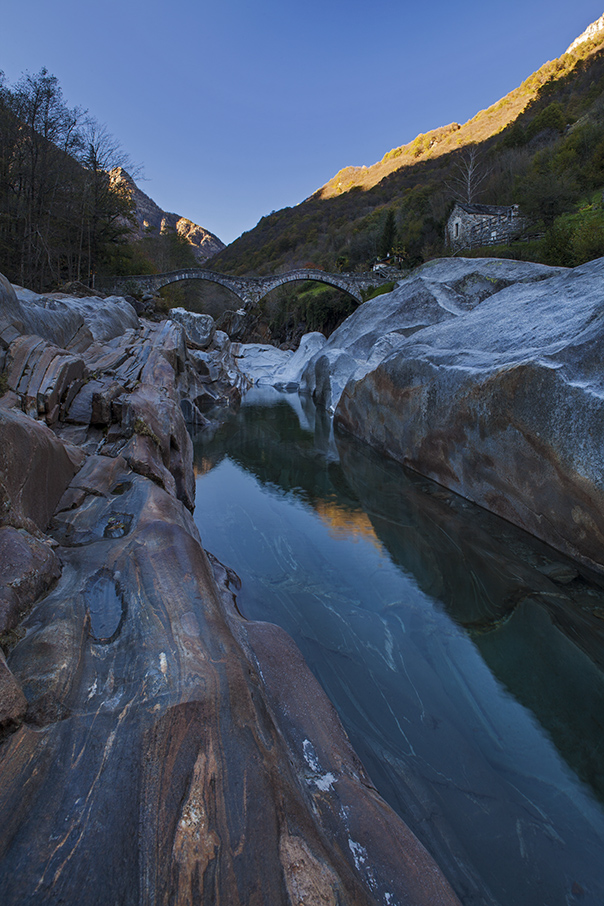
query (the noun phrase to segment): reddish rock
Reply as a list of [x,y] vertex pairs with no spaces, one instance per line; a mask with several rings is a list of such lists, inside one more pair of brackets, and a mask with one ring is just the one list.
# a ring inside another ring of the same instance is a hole
[[78,448],[62,443],[46,425],[25,415],[17,410],[0,407],[0,433],[2,440],[0,447],[0,497],[4,502],[1,517],[3,523],[18,526],[34,526],[44,531],[59,500],[86,457]]
[[51,547],[35,538],[23,530],[18,530],[10,526],[2,526],[0,530],[0,634],[13,629],[39,596],[46,591],[60,576],[61,570],[59,561]]
[[13,729],[21,723],[27,710],[27,701],[19,684],[7,666],[3,652],[0,649],[0,741],[7,730]]
[[72,487],[89,491],[80,506],[59,513],[55,521],[65,563],[62,579],[25,624],[28,633],[11,654],[10,665],[29,702],[26,724],[0,747],[0,873],[6,905],[76,899],[84,906],[112,902],[124,904],[201,902],[287,906],[294,902],[376,904],[390,901],[425,906],[454,906],[459,903],[430,857],[372,788],[332,708],[290,639],[276,627],[246,624],[228,610],[198,539],[194,521],[183,505],[156,484],[130,471],[122,460],[93,456]]

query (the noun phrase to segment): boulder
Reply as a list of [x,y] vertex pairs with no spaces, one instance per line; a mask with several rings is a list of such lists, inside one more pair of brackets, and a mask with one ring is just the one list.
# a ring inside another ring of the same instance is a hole
[[[189,509],[193,509],[195,492],[192,442],[188,433],[180,406],[171,395],[160,391],[156,385],[142,382],[123,402],[121,426],[123,432],[132,438],[123,454],[129,461],[132,468],[157,480],[168,489],[175,488],[177,495]],[[169,475],[163,479],[165,469]]]
[[604,258],[545,278],[536,265],[537,282],[517,282],[497,292],[463,315],[444,319],[403,339],[398,349],[362,377],[356,375],[345,388],[336,411],[336,424],[392,457],[505,518],[581,562],[604,572],[604,381],[600,355],[604,340]]
[[290,350],[282,350],[268,344],[233,344],[232,351],[239,369],[253,384],[264,385],[272,385],[275,374],[286,365],[293,354]]
[[290,390],[295,390],[299,388],[302,374],[308,362],[326,343],[326,337],[321,332],[312,332],[302,336],[298,348],[275,374],[273,380],[273,384],[277,389]]
[[396,348],[405,344],[405,339],[428,326],[454,320],[470,311],[490,296],[512,284],[538,282],[563,270],[540,265],[496,259],[437,259],[421,267],[400,282],[391,293],[379,296],[359,306],[329,338],[324,346],[312,357],[303,371],[300,390],[312,395],[316,403],[331,411],[335,410],[342,391],[348,380],[353,377],[357,380],[373,368]]
[[[14,288],[4,276],[0,273],[0,341],[7,327],[13,324],[13,330],[16,331],[16,335],[24,330],[25,318],[21,304],[18,299]],[[5,341],[5,346],[11,341]]]
[[[138,318],[132,306],[122,297],[111,296],[106,298],[97,296],[79,297],[58,293],[40,295],[18,286],[14,286],[15,297],[20,307],[20,332],[37,335],[62,348],[86,348],[93,341],[104,342],[122,334],[129,328],[138,328]],[[0,310],[6,306],[6,300],[0,302]]]
[[77,447],[61,442],[46,425],[14,409],[7,409],[0,406],[0,433],[2,440],[0,447],[0,523],[27,528],[35,533],[36,529],[44,531],[60,498],[85,459],[85,454]]
[[61,573],[60,563],[52,548],[23,530],[18,530],[11,526],[0,526],[0,635],[14,629],[39,596],[47,590],[57,580]]
[[95,342],[106,342],[114,337],[121,336],[127,329],[137,329],[139,325],[138,317],[132,305],[122,297],[116,296],[111,296],[104,298],[94,297],[74,299],[56,294],[56,299],[81,316],[92,337]]
[[214,320],[209,314],[201,314],[190,312],[183,308],[173,308],[170,312],[169,317],[183,326],[186,332],[187,338],[191,343],[203,350],[207,349],[213,339],[216,330]]
[[0,648],[0,742],[6,732],[17,727],[22,722],[27,710],[27,701],[19,684],[8,667],[3,653]]
[[261,344],[234,344],[233,348],[239,370],[254,384],[261,386],[272,386],[282,390],[297,390],[300,386],[302,374],[308,362],[326,344],[326,338],[319,332],[312,332],[303,336],[296,351],[283,350],[271,345]]

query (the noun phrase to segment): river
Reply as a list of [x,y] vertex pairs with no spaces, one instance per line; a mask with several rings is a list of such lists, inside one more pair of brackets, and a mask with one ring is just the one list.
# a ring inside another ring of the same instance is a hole
[[205,548],[241,577],[238,606],[245,618],[275,622],[290,633],[336,708],[356,750],[378,790],[433,854],[464,904],[507,906],[602,906],[604,902],[604,591],[574,564],[502,520],[349,439],[334,436],[329,416],[298,395],[254,388],[214,436],[202,433],[195,439],[197,494],[195,517]]

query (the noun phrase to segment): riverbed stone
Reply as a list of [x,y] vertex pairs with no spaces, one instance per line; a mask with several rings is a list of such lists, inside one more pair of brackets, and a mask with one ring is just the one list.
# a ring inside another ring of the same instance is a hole
[[320,332],[311,332],[302,337],[296,351],[284,350],[265,344],[234,344],[234,352],[239,370],[254,384],[261,386],[273,386],[278,389],[290,391],[296,390],[300,387],[302,374],[308,362],[326,343],[326,337]]
[[[10,906],[26,899],[42,904],[48,892],[41,880],[53,869],[52,895],[96,905],[101,881],[103,901],[128,902],[127,891],[144,891],[140,903],[150,894],[185,901],[193,894],[202,901],[242,902],[237,891],[258,890],[259,902],[290,906],[292,893],[306,892],[327,902],[378,904],[388,892],[402,902],[451,906],[459,903],[424,849],[376,794],[348,742],[335,713],[289,638],[280,629],[243,622],[219,588],[189,512],[176,498],[153,481],[131,471],[123,458],[92,457],[74,480],[73,490],[90,492],[83,499],[74,496],[53,530],[62,544],[63,577],[25,625],[27,633],[10,655],[10,671],[27,699],[25,722],[0,748],[0,871],[6,879],[2,896]],[[309,781],[304,742],[308,737],[335,780],[323,790]],[[367,859],[356,863],[348,842],[351,833]],[[50,846],[32,845],[42,835]],[[24,712],[21,700],[15,727]]]
[[272,385],[273,376],[287,364],[293,355],[291,350],[282,350],[269,344],[250,343],[242,344],[233,344],[233,352],[239,369],[252,383],[260,385]]
[[61,348],[72,348],[77,345],[87,348],[92,341],[105,342],[124,333],[125,329],[138,327],[139,321],[133,307],[124,298],[115,296],[103,297],[82,297],[70,296],[63,293],[52,293],[41,295],[15,285],[15,294],[20,303],[20,309],[23,321],[22,331],[41,336]]
[[213,339],[216,329],[214,320],[210,315],[198,313],[190,312],[183,308],[178,307],[170,310],[170,318],[181,324],[185,329],[188,340],[194,344],[202,350],[207,349]]
[[3,651],[0,648],[0,744],[6,732],[19,726],[22,722],[27,710],[27,700],[17,680],[8,668]]
[[62,495],[85,459],[85,454],[75,446],[61,442],[45,424],[28,416],[17,410],[0,406],[0,432],[2,439],[0,446],[0,518],[3,524],[43,531]]
[[278,389],[289,390],[297,390],[300,386],[302,372],[310,358],[326,345],[326,337],[321,332],[312,332],[302,336],[298,347],[281,368],[276,371],[272,380],[272,385]]
[[[230,342],[216,334],[207,350],[220,372],[202,375],[191,362],[181,324],[141,324],[119,301],[28,296],[3,285],[0,300],[1,349],[16,374],[0,405],[0,531],[16,551],[14,568],[34,610],[14,629],[7,666],[0,658],[0,870],[3,904],[42,906],[50,899],[96,906],[101,903],[193,902],[260,903],[288,906],[294,901],[369,905],[391,899],[419,906],[460,906],[431,857],[375,793],[325,696],[285,633],[268,633],[241,620],[205,554],[191,513],[194,491],[191,445],[180,402],[222,389],[227,402],[235,401],[246,381],[236,367]],[[303,736],[315,739],[318,753],[339,775],[325,791],[307,783]],[[43,412],[31,382],[43,370]],[[368,859],[359,861],[349,843],[350,827]],[[35,576],[49,550],[45,579]],[[9,574],[4,587],[16,589]]]

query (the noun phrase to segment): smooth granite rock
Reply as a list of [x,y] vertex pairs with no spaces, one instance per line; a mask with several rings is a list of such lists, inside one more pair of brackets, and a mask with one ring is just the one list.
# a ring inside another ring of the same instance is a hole
[[399,348],[369,373],[348,383],[336,411],[336,424],[378,449],[523,528],[572,557],[604,571],[604,386],[601,352],[604,336],[604,258],[531,284],[520,283],[501,290],[464,315],[427,327],[404,340]]
[[399,283],[391,293],[379,296],[359,306],[328,339],[326,344],[308,362],[303,372],[300,387],[301,391],[312,395],[315,402],[333,412],[346,384],[353,376],[357,380],[371,370],[396,349],[404,345],[406,338],[428,326],[455,320],[507,286],[518,283],[532,283],[547,278],[563,269],[534,264],[493,259],[471,259],[454,258],[433,261],[419,268]]
[[86,347],[92,341],[104,342],[121,335],[129,328],[138,328],[138,318],[131,304],[121,297],[111,296],[106,298],[69,296],[63,293],[37,294],[18,286],[14,287],[24,320],[24,331],[41,336],[60,347],[71,348],[75,343]]
[[296,351],[282,350],[270,345],[256,344],[235,344],[234,351],[239,369],[251,382],[260,386],[271,386],[285,390],[295,390],[299,388],[303,372],[308,362],[326,344],[326,338],[319,331],[303,335]]
[[36,529],[44,531],[60,498],[85,459],[84,453],[76,447],[62,443],[46,425],[14,409],[6,409],[0,406],[0,435],[2,439],[0,446],[0,523],[29,529],[35,533]]
[[24,725],[0,746],[0,873],[5,904],[77,898],[82,905],[205,902],[290,904],[294,902],[456,904],[456,898],[423,847],[376,794],[348,742],[333,709],[287,635],[274,626],[247,623],[238,616],[227,589],[220,590],[186,508],[156,483],[132,472],[122,458],[91,457],[74,482],[52,527],[64,563],[63,578],[24,624],[27,634],[10,655],[10,669],[29,702]]
[[326,344],[326,337],[321,332],[312,332],[302,336],[298,348],[282,367],[275,372],[271,384],[278,389],[289,390],[299,389],[302,373],[310,359]]
[[170,318],[181,324],[185,329],[188,340],[197,345],[200,349],[204,350],[211,344],[216,330],[214,319],[209,315],[190,312],[183,308],[174,308],[170,310]]
[[27,710],[27,700],[19,684],[7,666],[5,656],[0,648],[0,743],[6,733],[16,729],[22,722]]
[[274,375],[288,363],[293,354],[290,350],[282,350],[269,344],[247,343],[249,344],[234,344],[233,351],[239,369],[252,383],[260,385],[271,385]]

